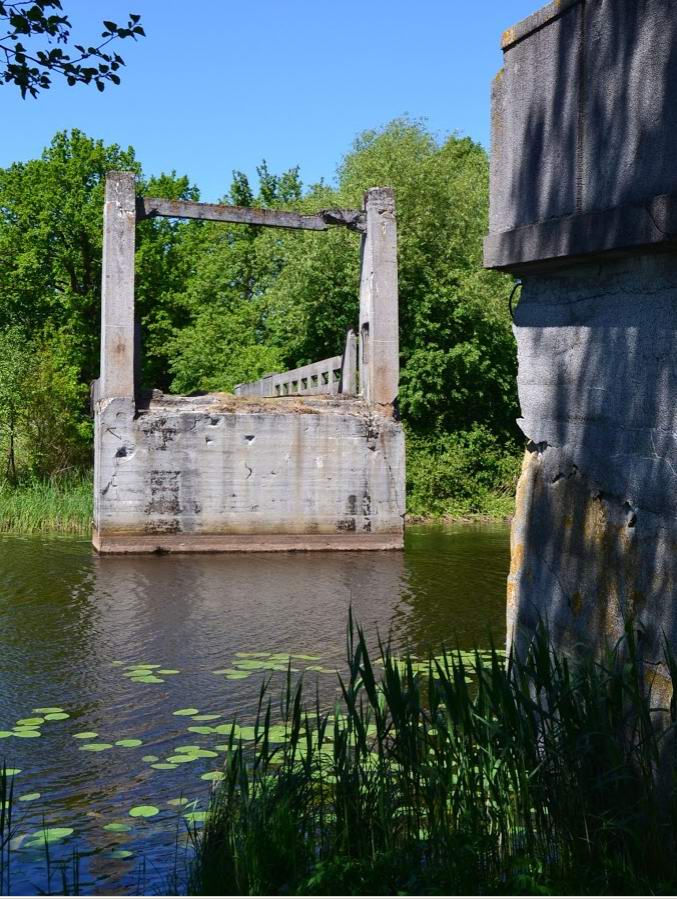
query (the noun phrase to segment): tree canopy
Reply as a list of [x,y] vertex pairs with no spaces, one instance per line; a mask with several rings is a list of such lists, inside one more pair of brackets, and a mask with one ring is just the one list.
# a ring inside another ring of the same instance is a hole
[[[304,187],[297,167],[276,175],[262,162],[256,185],[236,171],[223,200],[239,205],[277,207],[305,212],[334,207],[359,207],[366,188],[385,184],[395,188],[399,241],[401,377],[400,409],[408,433],[411,508],[455,512],[468,508],[514,477],[517,441],[514,345],[508,308],[509,278],[482,269],[481,256],[488,211],[488,161],[482,146],[455,134],[439,140],[420,122],[403,119],[360,136],[339,166],[335,180]],[[141,222],[137,228],[136,301],[143,334],[143,379],[145,386],[183,393],[230,390],[238,383],[340,353],[347,328],[358,324],[359,236],[342,228],[320,233],[158,218]],[[39,452],[35,438],[21,440],[21,420],[12,425],[15,467],[43,474],[88,455],[87,387],[99,369],[101,226],[105,172],[116,168],[137,172],[139,193],[173,199],[199,199],[198,189],[176,172],[146,178],[132,148],[104,144],[76,131],[58,133],[41,157],[0,171],[0,332],[9,332],[14,345],[29,346],[31,378],[10,367],[0,379],[41,385],[42,395],[58,388],[64,428]],[[54,453],[58,441],[70,445],[72,452]],[[3,444],[3,411],[0,407],[0,452]]]
[[119,70],[124,64],[123,57],[108,48],[113,41],[145,36],[140,15],[130,13],[125,27],[110,21],[103,21],[104,30],[99,40],[92,45],[74,44],[75,55],[65,51],[71,40],[71,22],[64,12],[61,0],[0,0],[0,81],[17,85],[24,99],[28,93],[33,97],[50,88],[54,76],[64,79],[69,85],[94,83],[99,91],[103,91],[107,83],[120,84]]

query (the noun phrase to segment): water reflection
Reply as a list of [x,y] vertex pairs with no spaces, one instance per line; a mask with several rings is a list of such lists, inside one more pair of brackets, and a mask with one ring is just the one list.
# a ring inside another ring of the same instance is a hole
[[[209,759],[167,770],[154,769],[143,757],[155,756],[162,762],[182,743],[212,748],[225,738],[186,730],[196,722],[172,714],[185,706],[221,716],[218,722],[247,718],[255,707],[262,674],[235,681],[213,672],[231,665],[236,652],[284,652],[319,655],[323,667],[342,665],[348,607],[375,640],[377,631],[420,654],[443,645],[486,645],[490,630],[499,644],[503,640],[505,580],[508,566],[508,535],[505,527],[411,527],[404,553],[360,553],[104,558],[94,556],[87,541],[8,538],[0,539],[0,729],[11,730],[17,720],[44,706],[64,707],[69,719],[43,722],[40,739],[0,739],[0,755],[23,770],[16,780],[19,794],[39,790],[42,799],[21,809],[20,833],[30,833],[41,828],[43,812],[49,825],[74,827],[79,851],[86,853],[84,875],[89,892],[133,887],[141,858],[145,860],[146,890],[165,887],[175,857],[173,843],[178,811],[167,802],[182,794],[206,803],[208,784],[200,776],[216,765]],[[14,891],[31,891],[44,884],[41,859],[22,851],[15,858]],[[153,664],[180,672],[153,683],[131,682],[120,663]],[[124,738],[142,739],[142,746],[86,752],[74,733],[97,733],[96,741],[112,744]],[[129,819],[130,807],[150,803],[161,809],[159,816],[143,821]],[[331,702],[336,692],[335,675],[317,674],[323,697]],[[103,827],[113,821],[132,823],[132,831],[114,835]],[[115,847],[129,849],[135,856],[123,861],[110,858]],[[300,669],[310,663],[292,661]]]

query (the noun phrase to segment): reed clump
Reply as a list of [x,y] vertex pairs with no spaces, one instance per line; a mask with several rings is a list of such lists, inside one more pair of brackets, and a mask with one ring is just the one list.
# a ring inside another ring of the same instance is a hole
[[[213,798],[204,831],[197,835],[190,890],[200,894],[580,894],[675,893],[677,886],[677,813],[673,740],[674,709],[655,710],[651,682],[639,659],[631,625],[624,640],[597,661],[585,655],[575,664],[553,651],[542,628],[523,659],[507,658],[501,653],[447,653],[424,666],[408,657],[396,658],[387,646],[380,646],[381,660],[373,660],[364,634],[350,622],[348,636],[348,675],[340,680],[342,699],[334,711],[324,712],[317,697],[307,702],[302,681],[292,685],[290,673],[277,717],[266,686],[262,688],[252,750],[231,734],[223,779]],[[668,670],[674,675],[677,667],[668,652]]]
[[92,479],[90,473],[56,477],[45,480],[32,480],[13,485],[6,481],[0,481],[0,533],[25,534],[63,534],[84,535],[90,531],[92,518]]

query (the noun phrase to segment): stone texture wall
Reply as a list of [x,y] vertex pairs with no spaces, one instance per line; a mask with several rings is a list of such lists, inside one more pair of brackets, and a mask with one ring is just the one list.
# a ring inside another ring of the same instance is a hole
[[218,395],[192,398],[156,396],[148,408],[137,411],[133,401],[121,398],[99,400],[96,417],[95,546],[105,552],[282,549],[371,549],[400,547],[403,542],[404,490],[404,438],[400,423],[358,400],[326,397],[253,400]]
[[662,656],[663,634],[677,646],[677,619],[674,606],[677,569],[677,253],[632,255],[622,259],[572,264],[551,273],[528,276],[514,318],[519,360],[520,425],[529,442],[518,492],[508,593],[509,636],[532,631],[539,617],[547,621],[558,644],[614,642],[623,632],[623,618],[632,613],[644,625],[644,657],[657,663]]

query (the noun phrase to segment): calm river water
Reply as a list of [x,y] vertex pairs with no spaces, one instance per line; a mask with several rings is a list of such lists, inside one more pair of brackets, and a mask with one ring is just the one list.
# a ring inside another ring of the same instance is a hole
[[[509,547],[507,526],[410,526],[404,552],[219,556],[99,558],[85,540],[0,537],[0,757],[16,770],[11,893],[31,893],[48,887],[41,828],[49,828],[51,864],[68,859],[71,884],[73,851],[79,854],[80,893],[163,892],[171,887],[173,868],[185,864],[186,852],[175,845],[185,841],[188,817],[206,808],[213,774],[222,762],[225,725],[235,720],[249,724],[263,675],[290,662],[310,680],[318,678],[324,695],[330,698],[336,689],[335,669],[342,666],[348,607],[374,640],[378,632],[420,656],[444,644],[464,648],[487,646],[490,632],[500,646],[504,638],[504,606]],[[52,890],[59,890],[60,874],[52,872]],[[129,815],[143,806],[150,817]]]

